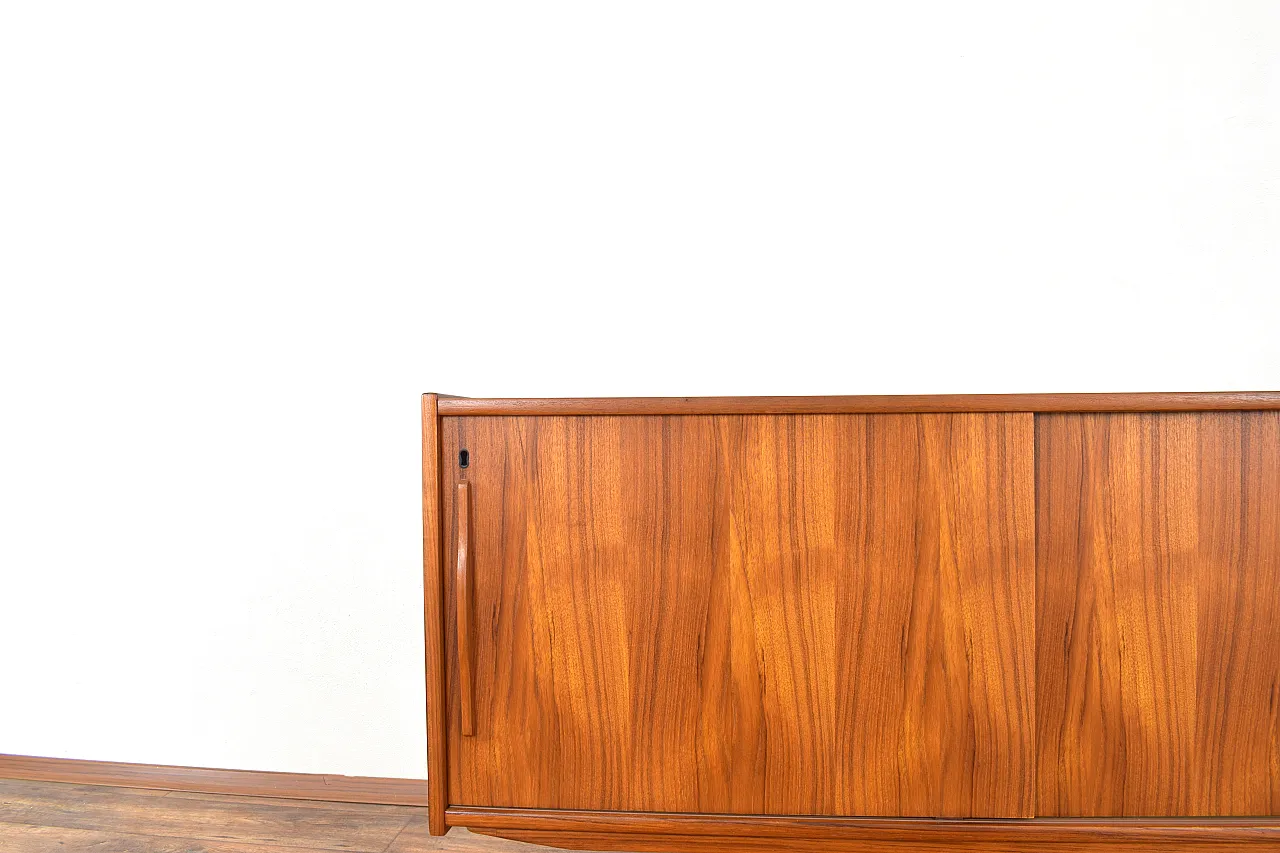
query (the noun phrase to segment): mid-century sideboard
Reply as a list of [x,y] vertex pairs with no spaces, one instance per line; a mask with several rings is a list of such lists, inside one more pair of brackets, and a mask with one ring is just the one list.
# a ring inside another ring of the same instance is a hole
[[1280,392],[1245,393],[598,399],[471,399],[428,394],[423,397],[424,567],[431,832],[450,827],[570,848],[605,850],[1169,850],[1280,849]]

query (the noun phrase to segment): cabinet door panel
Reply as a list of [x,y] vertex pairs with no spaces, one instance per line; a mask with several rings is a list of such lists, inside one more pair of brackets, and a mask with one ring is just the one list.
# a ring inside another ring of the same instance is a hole
[[1037,418],[1038,455],[1037,706],[1039,721],[1038,812],[1056,816],[1268,815],[1280,809],[1280,412],[1118,415],[1045,415]]
[[[443,418],[445,519],[453,518],[454,481],[472,483],[476,735],[463,738],[459,724],[455,611],[448,614],[451,797],[464,805],[761,814],[1028,816],[1032,811],[1034,571],[1032,415],[959,414],[947,415],[520,417]],[[466,470],[455,464],[461,448],[470,454]],[[450,555],[457,534],[446,529]]]

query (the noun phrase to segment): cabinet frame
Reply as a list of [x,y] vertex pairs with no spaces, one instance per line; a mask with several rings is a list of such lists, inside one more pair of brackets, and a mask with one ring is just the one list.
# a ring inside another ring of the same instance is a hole
[[894,849],[933,849],[938,845],[976,849],[996,843],[1009,850],[1043,849],[1045,844],[1062,844],[1061,850],[1103,848],[1117,841],[1155,850],[1174,845],[1280,846],[1280,817],[1234,818],[1046,818],[983,820],[738,816],[462,807],[450,805],[446,704],[444,572],[452,570],[443,549],[442,475],[439,419],[444,416],[691,414],[837,414],[971,412],[1187,412],[1280,410],[1280,391],[1183,393],[656,398],[502,399],[463,398],[429,393],[422,398],[424,604],[428,750],[429,830],[436,836],[459,824],[477,832],[580,849],[660,850],[699,849],[755,849],[767,838],[775,849],[875,849],[878,843],[896,843]]

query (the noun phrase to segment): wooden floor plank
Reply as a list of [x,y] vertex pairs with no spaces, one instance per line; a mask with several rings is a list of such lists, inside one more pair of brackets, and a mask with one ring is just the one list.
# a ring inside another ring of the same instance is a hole
[[183,798],[143,795],[129,789],[0,780],[0,823],[99,831],[223,843],[234,843],[311,850],[350,851],[354,853],[383,853],[406,825],[411,815],[406,810],[382,813],[368,811],[368,807],[334,803],[323,809],[299,805],[294,801],[264,803]]
[[6,853],[321,853],[323,848],[249,844],[237,842],[222,842],[58,827],[15,824],[0,822],[0,848]]
[[427,809],[420,807],[374,805],[158,790],[0,779],[0,853],[329,853],[333,851],[365,853],[550,853],[553,848],[479,835],[457,826],[444,836],[429,836]]

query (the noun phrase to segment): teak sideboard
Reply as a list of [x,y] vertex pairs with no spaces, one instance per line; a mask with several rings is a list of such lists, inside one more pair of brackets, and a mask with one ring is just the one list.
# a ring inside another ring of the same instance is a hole
[[424,567],[431,832],[450,827],[576,849],[653,851],[794,850],[1280,850],[1280,392],[1253,393],[594,399],[471,399],[428,394],[423,397]]

